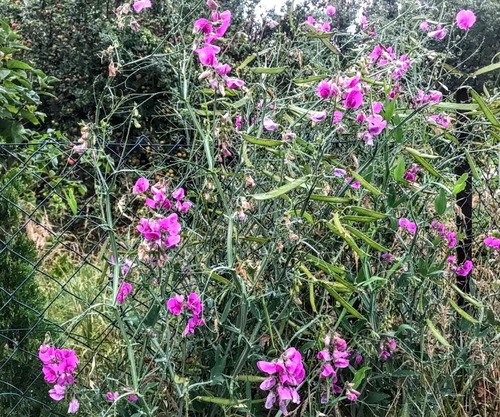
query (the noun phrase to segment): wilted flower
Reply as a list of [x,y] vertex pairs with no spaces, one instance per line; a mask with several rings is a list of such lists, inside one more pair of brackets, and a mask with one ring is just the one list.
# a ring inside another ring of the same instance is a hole
[[326,111],[313,112],[309,115],[310,119],[315,122],[319,122],[323,121],[326,117],[327,115],[327,111],[325,110]]
[[75,398],[74,398],[69,402],[68,414],[73,414],[78,412],[79,408],[79,401]]
[[264,117],[263,122],[264,128],[269,131],[273,131],[277,129],[280,126],[273,121],[273,120],[268,117]]

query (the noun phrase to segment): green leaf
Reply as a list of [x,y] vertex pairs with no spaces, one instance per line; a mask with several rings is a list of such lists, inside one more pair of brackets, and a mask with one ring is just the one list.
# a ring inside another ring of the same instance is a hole
[[447,347],[451,347],[451,346],[437,329],[434,325],[430,320],[431,319],[427,319],[425,320],[428,327],[435,337],[438,342]]
[[253,67],[255,68],[250,68],[250,71],[257,74],[279,74],[285,71],[287,67]]
[[240,70],[244,68],[254,60],[256,59],[257,55],[255,54],[250,54],[236,69],[236,70]]
[[468,294],[465,293],[461,290],[453,283],[449,284],[453,290],[459,294],[460,296],[466,300],[472,305],[478,308],[483,308],[483,304],[479,301],[475,299]]
[[75,197],[74,194],[73,188],[69,188],[66,190],[64,190],[64,194],[66,198],[66,200],[70,208],[73,215],[77,215],[77,202]]
[[337,213],[335,213],[334,218],[334,224],[326,223],[328,228],[342,238],[351,248],[356,254],[362,257],[367,256],[369,254],[360,249],[354,240],[348,232],[344,228],[340,223],[340,220]]
[[433,159],[439,158],[439,157],[432,155],[427,155],[420,152],[414,149],[407,147],[403,148],[409,153],[411,157],[430,173],[436,177],[441,178],[441,174],[424,158]]
[[344,298],[338,294],[330,283],[322,280],[315,281],[326,289],[333,298],[353,316],[362,320],[366,320],[364,316],[360,313],[348,302]]
[[253,144],[261,146],[278,146],[283,145],[283,141],[279,140],[275,140],[263,138],[259,138],[251,136],[244,134],[242,134],[242,138],[246,141]]
[[247,406],[244,400],[237,400],[218,397],[208,396],[198,396],[193,399],[193,401],[198,401],[212,403],[217,404],[221,406],[230,406],[238,408],[246,408]]
[[461,192],[465,189],[468,177],[468,173],[463,173],[465,174],[462,174],[453,187],[452,192],[455,196],[456,195]]
[[489,65],[479,69],[472,74],[472,76],[476,76],[493,71],[499,69],[500,69],[500,62],[492,64]]
[[483,112],[494,128],[499,129],[500,129],[500,123],[496,118],[491,110],[487,104],[475,90],[471,89],[469,90],[474,100],[479,106]]
[[447,195],[445,190],[441,188],[438,194],[435,199],[434,204],[436,212],[440,215],[444,214],[446,210],[447,206]]
[[365,378],[367,370],[368,371],[372,369],[369,367],[363,367],[359,369],[358,369],[355,374],[352,380],[352,384],[354,384],[353,388],[356,389],[358,388]]
[[478,108],[478,104],[462,103],[441,102],[439,103],[434,105],[434,108],[446,110],[454,110],[471,111],[475,110]]
[[389,249],[386,248],[358,230],[348,225],[344,225],[345,229],[355,236],[363,240],[371,247],[376,250],[384,252],[389,252]]
[[[306,259],[312,263],[312,264],[325,272],[325,273],[333,275],[345,275],[345,269],[341,266],[336,266],[321,259],[311,254],[306,254]],[[351,284],[349,284],[352,290],[355,290],[355,287]]]
[[383,213],[369,209],[363,207],[355,206],[350,206],[349,208],[358,213],[367,216],[372,217],[376,219],[383,219],[387,217],[387,215]]
[[450,298],[448,298],[448,301],[451,306],[456,310],[458,314],[471,323],[476,324],[480,322],[474,318],[466,312],[455,303],[455,301]]
[[153,327],[156,323],[158,319],[159,315],[159,313],[161,309],[159,304],[155,303],[151,307],[146,316],[144,319],[144,325],[148,327]]
[[265,193],[255,194],[251,196],[257,200],[266,200],[275,198],[287,193],[305,183],[310,176],[304,176],[280,187],[271,191]]
[[351,202],[352,199],[347,197],[338,197],[322,195],[312,194],[310,197],[311,200],[316,201],[320,201],[332,203],[347,203]]
[[404,177],[405,169],[405,162],[403,156],[398,156],[398,157],[396,165],[393,170],[393,176],[396,181],[403,181]]
[[349,175],[356,180],[360,182],[362,186],[371,192],[376,195],[381,195],[382,193],[379,189],[370,183],[361,176],[358,172],[354,171],[349,171]]
[[12,69],[32,70],[34,69],[29,65],[21,61],[15,60],[16,59],[11,59],[7,61],[7,68]]
[[298,78],[294,80],[293,79],[294,83],[299,84],[305,84],[320,81],[324,79],[329,77],[329,75],[322,74],[324,75],[316,75],[303,78]]

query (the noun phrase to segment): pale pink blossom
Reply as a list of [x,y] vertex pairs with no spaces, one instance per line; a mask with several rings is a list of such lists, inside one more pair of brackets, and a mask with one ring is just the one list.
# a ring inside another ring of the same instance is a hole
[[429,23],[425,20],[420,23],[420,30],[424,31],[428,31],[429,29]]
[[434,39],[443,40],[446,36],[447,33],[445,27],[444,29],[441,25],[437,25],[434,31],[428,32],[427,36]]
[[336,9],[335,7],[331,5],[327,5],[325,9],[326,13],[331,16],[336,14]]
[[279,125],[275,123],[272,119],[268,117],[264,117],[263,122],[264,128],[269,131],[273,131],[277,129],[279,126]]
[[327,112],[325,109],[324,111],[314,112],[312,112],[309,116],[311,120],[315,122],[319,122],[323,121],[326,117],[327,116]]
[[68,414],[73,414],[78,412],[79,408],[80,405],[78,400],[75,398],[74,398],[69,402]]

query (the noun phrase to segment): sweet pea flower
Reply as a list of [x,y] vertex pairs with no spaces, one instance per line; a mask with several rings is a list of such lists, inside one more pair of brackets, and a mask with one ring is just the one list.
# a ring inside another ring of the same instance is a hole
[[323,99],[327,99],[331,97],[335,94],[335,91],[331,83],[328,79],[324,79],[318,84],[317,89],[317,95]]
[[269,131],[274,131],[280,126],[273,121],[273,120],[268,117],[264,117],[263,122],[264,128]]
[[113,392],[115,393],[108,392],[106,393],[106,397],[108,401],[113,402],[117,400],[119,396],[119,392],[117,391]]
[[305,23],[307,23],[311,25],[314,25],[315,21],[314,17],[312,16],[308,16],[306,19]]
[[333,114],[332,124],[336,124],[340,123],[340,122],[343,118],[343,113],[341,111],[335,110]]
[[331,29],[331,27],[329,22],[326,22],[322,24],[321,29],[321,30],[325,32],[329,32]]
[[445,28],[441,28],[443,27],[441,25],[437,25],[434,31],[428,32],[427,36],[435,39],[442,40],[445,38],[447,33]]
[[207,0],[206,4],[208,8],[212,10],[216,10],[219,6],[214,0]]
[[434,114],[436,115],[431,115],[427,117],[427,121],[428,121],[441,127],[447,129],[451,126],[451,119],[449,115],[445,114]]
[[407,230],[411,235],[415,235],[417,228],[416,223],[412,222],[406,218],[400,218],[398,221],[398,223],[399,227],[400,227]]
[[425,20],[420,23],[420,30],[424,31],[428,31],[429,29],[429,23]]
[[184,305],[184,298],[182,295],[176,294],[172,298],[168,299],[166,303],[166,306],[170,313],[174,315],[180,315],[183,310]]
[[474,25],[476,21],[476,17],[474,13],[470,10],[462,10],[457,13],[456,18],[456,22],[458,27],[463,30],[468,30]]
[[133,285],[128,282],[124,282],[120,285],[116,298],[117,303],[122,304],[123,304],[127,295],[131,293],[133,289]]
[[474,266],[472,261],[470,260],[466,260],[462,265],[455,268],[455,273],[460,276],[468,276],[471,271],[472,271],[473,267]]
[[133,8],[136,13],[138,13],[142,11],[144,9],[153,7],[152,6],[152,4],[150,0],[136,0],[135,2],[134,0]]
[[335,7],[331,5],[327,5],[325,9],[326,13],[331,16],[335,15],[336,13],[336,9]]
[[387,125],[387,123],[383,118],[383,117],[377,114],[375,114],[375,115],[367,117],[368,127],[368,131],[370,135],[374,136],[378,135],[384,130]]
[[489,236],[485,238],[484,241],[485,246],[487,246],[500,251],[500,239],[495,237]]
[[356,109],[360,107],[363,103],[363,96],[362,92],[357,89],[354,89],[347,93],[343,103],[346,108]]
[[74,398],[69,402],[68,414],[73,414],[78,412],[79,408],[79,401],[75,398]]
[[207,66],[211,66],[213,67],[217,65],[217,60],[216,55],[220,50],[220,48],[214,45],[206,45],[205,47],[196,49],[195,51],[198,55],[201,64]]
[[229,77],[225,79],[226,85],[229,89],[237,89],[243,87],[245,83],[243,80],[236,78],[231,78]]
[[217,64],[214,68],[216,73],[221,76],[226,76],[231,70],[232,69],[230,65],[226,64]]
[[192,311],[194,315],[198,316],[202,313],[203,309],[203,306],[200,298],[198,294],[194,293],[190,293],[187,300],[187,308]]
[[212,25],[209,20],[204,18],[200,18],[195,21],[193,26],[193,32],[200,32],[205,34],[208,35],[212,32]]
[[149,186],[149,182],[146,178],[142,177],[140,177],[136,182],[134,186],[133,187],[132,193],[135,194],[139,194],[143,193],[148,190]]
[[356,180],[351,183],[352,178],[350,177],[346,177],[345,180],[346,183],[350,183],[350,187],[354,189],[359,189],[361,187],[361,183],[357,180]]
[[310,119],[314,122],[319,122],[323,121],[326,117],[327,116],[327,112],[325,109],[324,111],[314,112],[313,112],[309,115]]
[[60,401],[64,398],[65,394],[65,389],[66,389],[65,385],[61,385],[57,384],[50,390],[49,391],[49,395],[52,399],[56,401]]
[[355,386],[351,383],[348,383],[346,389],[346,397],[351,401],[355,401],[357,400],[359,395],[361,393],[353,388]]

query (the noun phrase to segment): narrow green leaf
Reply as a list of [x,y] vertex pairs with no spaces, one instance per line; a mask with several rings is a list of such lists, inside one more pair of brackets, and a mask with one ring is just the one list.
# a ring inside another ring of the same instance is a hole
[[358,388],[365,378],[367,370],[368,371],[372,369],[369,367],[363,367],[359,369],[358,369],[355,374],[352,380],[353,385],[354,384],[353,388],[355,389]]
[[280,196],[287,193],[305,183],[310,176],[304,176],[280,187],[271,191],[265,193],[255,194],[251,196],[257,200],[263,200],[272,199]]
[[403,156],[399,155],[397,160],[396,165],[392,171],[394,179],[397,181],[403,181],[404,177],[405,169],[405,162]]
[[246,408],[247,406],[244,400],[237,400],[218,397],[208,396],[198,396],[193,399],[193,401],[198,401],[212,403],[217,404],[221,406],[230,406],[238,408]]
[[344,221],[357,222],[373,222],[379,220],[377,219],[369,216],[349,215],[345,215],[340,218]]
[[478,108],[478,104],[463,103],[462,103],[441,102],[436,104],[432,107],[439,109],[448,110],[454,110],[471,111],[475,110]]
[[[369,254],[360,249],[354,240],[348,232],[341,226],[340,228],[335,225],[330,223],[326,223],[328,228],[339,236],[346,241],[346,242],[356,254],[362,257],[367,256]],[[339,225],[340,223],[340,219],[338,219]],[[334,218],[335,220],[335,215]]]
[[469,90],[474,100],[479,106],[483,112],[494,128],[499,129],[500,129],[500,123],[496,118],[491,110],[487,104],[482,98],[475,90],[471,89]]
[[387,217],[387,215],[383,213],[369,209],[363,207],[357,206],[351,206],[347,208],[349,208],[356,212],[360,214],[378,219],[383,219]]
[[236,70],[240,70],[244,68],[254,60],[256,59],[257,55],[255,54],[250,54],[236,69]]
[[423,154],[416,150],[408,147],[403,148],[409,153],[412,158],[431,174],[435,176],[436,177],[441,178],[441,174],[425,159],[430,157],[434,159],[434,158],[438,158],[432,155],[427,155]]
[[306,220],[309,224],[313,225],[316,223],[315,222],[311,214],[305,211],[301,213],[301,210],[297,209],[293,210],[290,210],[289,213],[290,214],[294,216],[301,217]]
[[371,192],[376,195],[381,195],[382,193],[379,189],[370,183],[361,176],[358,172],[354,171],[349,171],[349,175],[356,180],[360,182],[362,186]]
[[[311,254],[306,254],[306,259],[312,263],[312,264],[328,274],[337,275],[341,275],[341,276],[345,275],[345,271],[343,267],[334,265],[323,260]],[[355,288],[352,284],[348,284],[353,288],[350,289],[355,290]]]
[[242,138],[247,142],[257,145],[262,146],[279,146],[283,145],[283,141],[279,140],[275,140],[263,138],[259,138],[251,136],[244,134],[242,134]]
[[352,199],[347,197],[338,197],[322,195],[312,194],[310,197],[311,200],[316,201],[320,201],[332,203],[348,203],[352,201]]
[[431,319],[427,319],[425,320],[428,327],[435,337],[438,342],[447,347],[451,347],[451,346],[437,329],[434,325],[430,320]]
[[482,308],[483,306],[483,304],[469,295],[465,293],[456,286],[455,284],[451,283],[450,285],[452,289],[460,295],[460,296],[466,300],[472,305],[478,308]]
[[456,310],[458,314],[471,323],[476,324],[480,322],[474,318],[466,312],[455,303],[455,301],[450,298],[448,298],[448,301],[451,306]]
[[465,173],[460,176],[460,177],[456,182],[453,187],[452,192],[455,196],[456,195],[465,189],[468,177],[468,173]]
[[74,194],[73,188],[69,188],[66,190],[64,190],[64,194],[66,198],[67,203],[70,208],[73,215],[77,215],[77,202],[75,197]]
[[341,296],[336,292],[331,283],[319,279],[318,283],[327,290],[332,297],[341,305],[345,308],[346,311],[355,317],[366,321],[365,317],[360,313],[348,302]]
[[12,69],[32,70],[34,69],[29,65],[24,62],[13,59],[9,59],[11,60],[7,60],[7,65],[6,63],[7,68]]
[[489,72],[499,69],[500,69],[500,62],[492,64],[491,64],[479,69],[472,74],[472,76],[476,76]]
[[322,74],[324,75],[316,75],[303,78],[298,78],[294,80],[293,79],[294,83],[299,84],[305,84],[320,81],[324,79],[329,77],[329,75]]
[[279,74],[285,71],[287,67],[253,67],[255,68],[250,68],[250,71],[257,74]]
[[371,247],[376,250],[384,252],[389,252],[389,249],[386,248],[358,230],[348,225],[344,225],[345,229],[347,230],[353,235],[363,240]]

